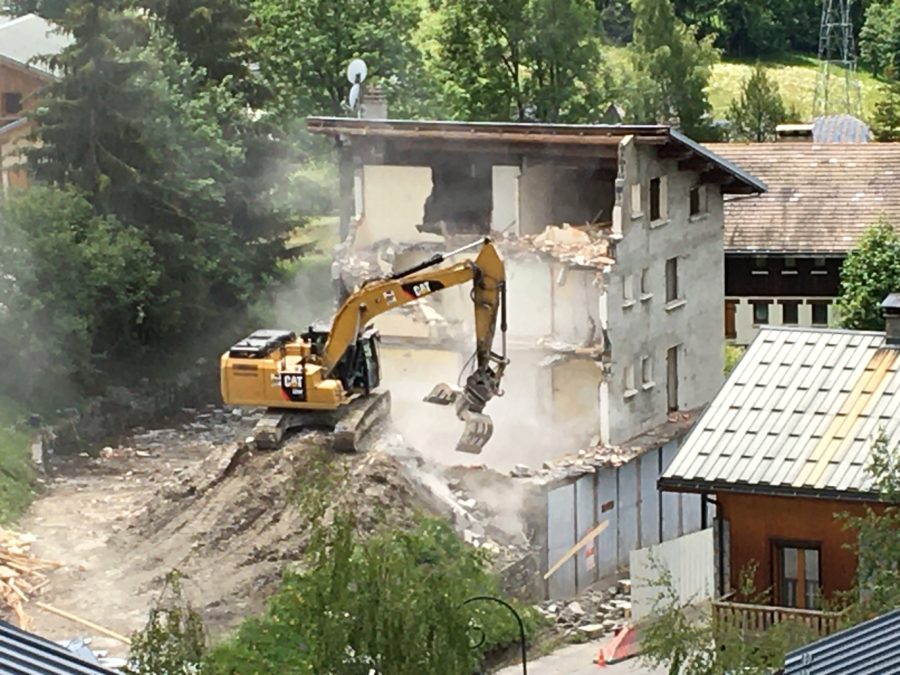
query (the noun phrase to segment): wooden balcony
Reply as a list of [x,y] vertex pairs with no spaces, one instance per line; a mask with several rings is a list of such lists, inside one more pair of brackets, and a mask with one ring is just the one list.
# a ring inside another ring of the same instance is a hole
[[759,633],[780,622],[789,621],[805,626],[818,637],[824,637],[838,630],[843,613],[753,604],[736,603],[728,600],[731,595],[727,595],[712,602],[713,618],[715,622],[725,622],[748,633]]

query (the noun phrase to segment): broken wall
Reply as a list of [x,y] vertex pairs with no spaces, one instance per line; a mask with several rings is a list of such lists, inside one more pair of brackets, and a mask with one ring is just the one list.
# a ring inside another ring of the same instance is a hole
[[[690,190],[700,178],[696,172],[678,170],[677,161],[658,161],[653,146],[626,146],[619,171],[623,189],[620,194],[623,239],[615,247],[616,264],[611,268],[608,307],[612,370],[609,380],[610,443],[619,443],[665,421],[667,414],[667,349],[677,347],[678,374],[677,399],[679,410],[695,408],[710,401],[723,381],[724,313],[723,209],[719,186],[707,184],[707,213],[689,216]],[[647,203],[650,179],[661,175],[667,178],[665,213],[667,218],[651,223]],[[677,258],[677,301],[667,302],[667,259]],[[631,185],[641,183],[644,202],[641,209],[631,204]],[[642,357],[650,357],[649,382],[643,382]],[[629,391],[628,378],[635,384]]]
[[440,241],[440,237],[417,231],[416,226],[422,223],[425,202],[432,190],[432,177],[430,167],[414,166],[364,165],[361,170],[361,180],[356,185],[362,189],[361,220],[356,236],[355,246],[365,246],[386,238],[401,242]]
[[615,168],[601,168],[599,162],[588,165],[568,165],[564,162],[550,159],[542,163],[524,161],[519,181],[519,234],[539,234],[549,225],[568,223],[575,225],[611,221],[615,195],[614,190]]

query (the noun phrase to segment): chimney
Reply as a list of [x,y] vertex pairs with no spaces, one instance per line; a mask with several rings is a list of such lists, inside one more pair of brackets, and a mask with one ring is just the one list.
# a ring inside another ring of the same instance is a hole
[[386,96],[381,88],[377,86],[365,87],[364,89],[361,102],[362,113],[362,117],[366,119],[388,119],[388,105]]
[[777,142],[793,142],[800,141],[813,142],[813,124],[778,124],[776,128]]
[[885,322],[885,334],[886,344],[891,347],[900,348],[900,293],[892,293],[885,298],[881,305],[884,314]]

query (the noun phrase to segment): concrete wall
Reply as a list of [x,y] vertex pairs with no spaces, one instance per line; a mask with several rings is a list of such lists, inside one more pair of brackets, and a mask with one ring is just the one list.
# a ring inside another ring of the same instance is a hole
[[493,203],[491,222],[491,229],[495,232],[503,232],[514,235],[519,233],[519,181],[520,171],[518,166],[493,166],[492,171],[492,181]]
[[[716,185],[707,185],[708,212],[701,216],[689,216],[689,191],[698,179],[697,173],[678,171],[676,161],[657,161],[653,147],[633,145],[626,149],[619,169],[624,189],[620,195],[623,237],[615,252],[616,263],[612,268],[609,281],[608,316],[612,369],[609,385],[609,441],[617,444],[664,422],[667,415],[666,353],[669,348],[678,345],[678,408],[687,410],[710,402],[722,382],[724,306],[722,291],[724,283],[722,198]],[[648,204],[651,177],[667,176],[665,219],[651,223]],[[677,256],[679,300],[669,304],[666,300],[666,260]],[[652,382],[642,384],[641,358],[650,358]],[[631,203],[633,184],[640,184],[643,205],[639,208]],[[631,367],[636,388],[626,393],[626,368]],[[641,293],[642,272],[645,279],[645,293]]]

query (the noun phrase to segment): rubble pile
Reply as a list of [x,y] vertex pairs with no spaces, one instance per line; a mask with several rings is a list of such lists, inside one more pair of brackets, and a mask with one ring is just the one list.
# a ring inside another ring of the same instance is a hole
[[576,227],[565,223],[559,226],[549,224],[541,234],[531,235],[508,236],[503,239],[503,249],[522,252],[533,251],[544,253],[559,261],[579,266],[599,268],[614,264],[614,260],[610,255],[608,231],[594,227]]
[[546,601],[537,606],[538,611],[555,623],[556,629],[568,637],[577,636],[587,639],[594,639],[616,632],[630,622],[631,613],[631,580],[623,579],[606,590],[593,590],[572,601]]
[[50,581],[44,572],[61,566],[61,563],[37,558],[29,552],[30,544],[36,540],[32,535],[19,533],[0,528],[0,601],[6,611],[14,613],[20,627],[27,630],[32,622],[24,610],[22,604],[37,595]]

